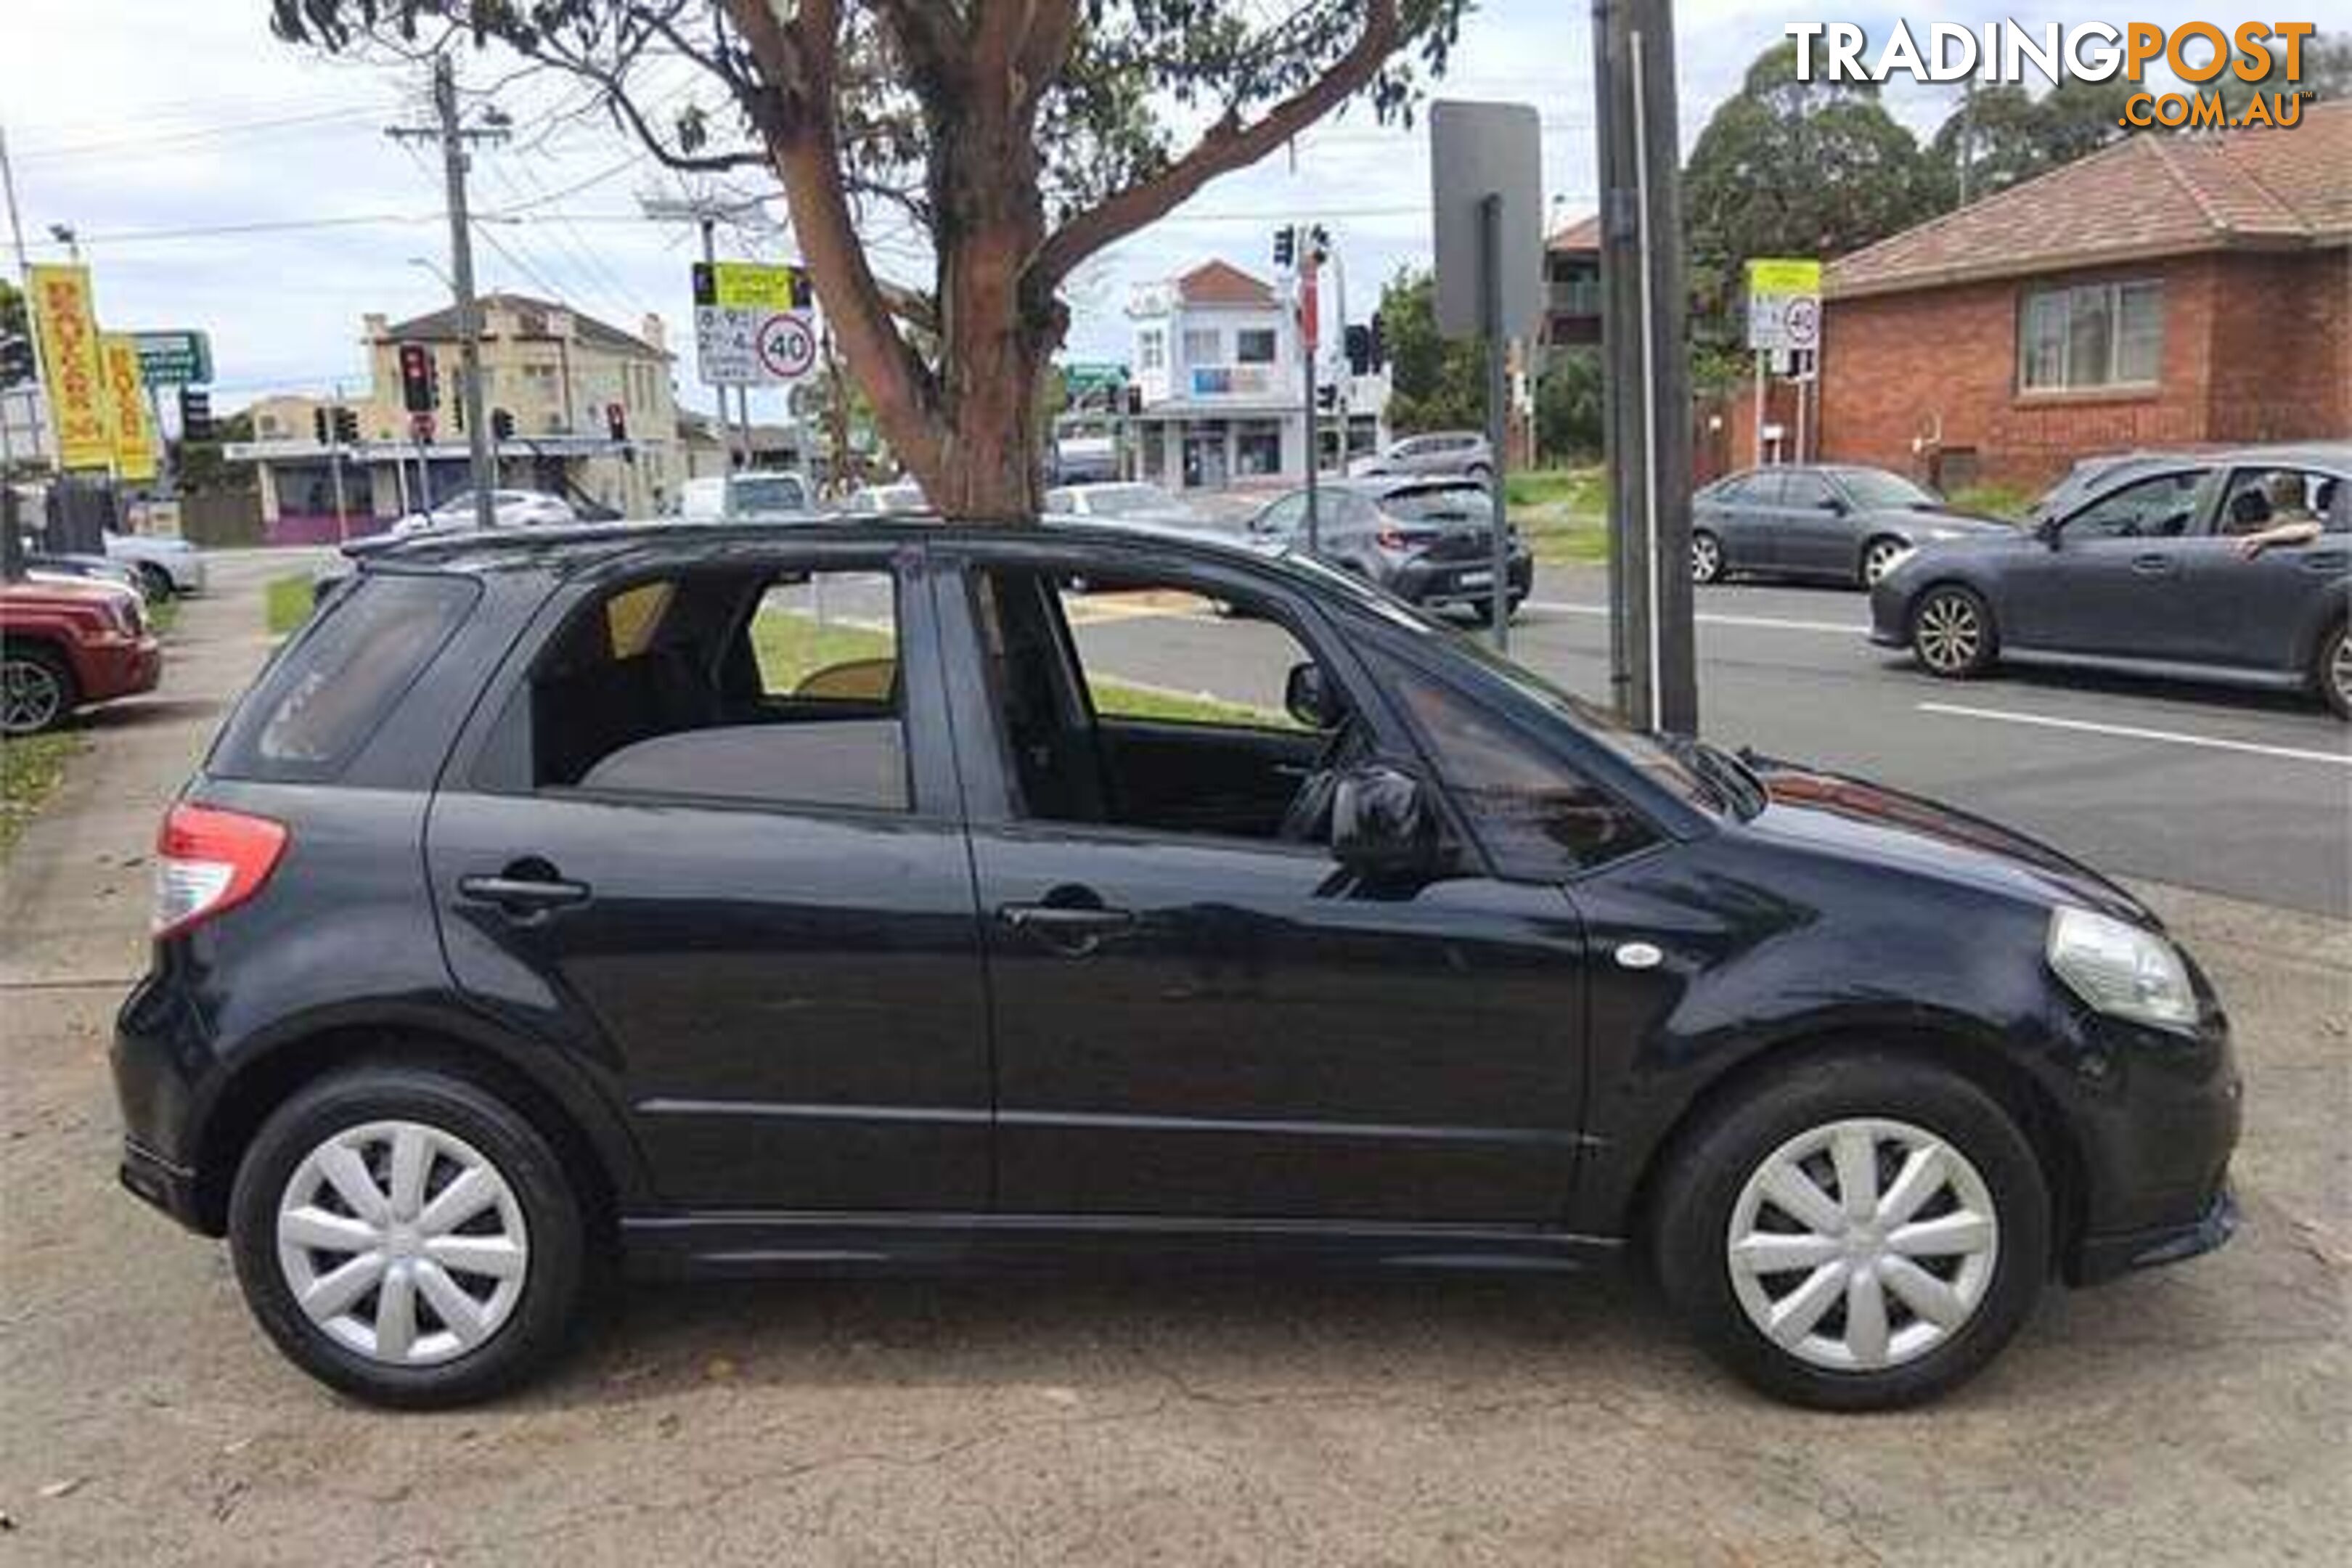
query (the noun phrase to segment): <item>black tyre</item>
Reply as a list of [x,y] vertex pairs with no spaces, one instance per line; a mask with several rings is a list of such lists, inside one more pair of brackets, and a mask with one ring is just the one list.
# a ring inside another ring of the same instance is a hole
[[71,668],[58,653],[38,644],[11,641],[0,646],[0,734],[16,738],[44,732],[60,725],[78,705],[79,694]]
[[1660,1279],[1672,1306],[1712,1354],[1762,1391],[1796,1404],[1839,1411],[1892,1408],[1939,1397],[1983,1369],[2026,1320],[2044,1283],[2051,1244],[2050,1191],[2033,1148],[2002,1105],[1968,1081],[1912,1056],[1856,1051],[1814,1058],[1755,1085],[1702,1125],[1676,1149],[1655,1205],[1654,1242]]
[[[1475,625],[1491,626],[1493,619],[1493,604],[1491,598],[1483,597],[1467,603],[1471,619]],[[1525,597],[1525,594],[1514,593],[1508,596],[1507,615],[1516,620]]]
[[1923,668],[1940,678],[1958,679],[1972,678],[1987,672],[1998,659],[1998,630],[1990,609],[1981,596],[1968,587],[1947,584],[1928,589],[1919,599],[1911,616],[1910,642],[1916,658]]
[[2330,632],[2321,637],[2315,658],[2313,679],[2319,695],[2336,717],[2352,721],[2352,624],[2338,622]]
[[483,1087],[438,1070],[382,1064],[341,1071],[303,1089],[268,1118],[245,1154],[231,1197],[230,1243],[237,1277],[253,1314],[286,1355],[320,1382],[373,1404],[439,1408],[484,1398],[525,1378],[562,1349],[572,1322],[583,1273],[584,1226],[579,1199],[559,1157],[528,1120]]
[[162,567],[151,562],[135,563],[134,569],[140,584],[142,595],[149,603],[161,603],[173,597],[175,588],[172,577]]
[[1707,530],[1698,529],[1692,533],[1692,571],[1694,582],[1702,584],[1717,583],[1724,577],[1724,561],[1722,546],[1718,536]]

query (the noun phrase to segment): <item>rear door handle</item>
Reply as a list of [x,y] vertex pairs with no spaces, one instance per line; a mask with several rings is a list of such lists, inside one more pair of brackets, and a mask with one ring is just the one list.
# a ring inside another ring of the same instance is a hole
[[2151,552],[2136,556],[2132,563],[2132,568],[2135,573],[2146,575],[2169,575],[2175,569],[2175,563],[2169,555]]
[[592,891],[586,884],[556,877],[502,875],[470,875],[458,879],[458,892],[468,900],[494,905],[510,915],[526,918],[586,902]]
[[2352,563],[2352,555],[2337,550],[2306,554],[2302,563],[2304,570],[2320,573],[2334,573],[2345,571]]

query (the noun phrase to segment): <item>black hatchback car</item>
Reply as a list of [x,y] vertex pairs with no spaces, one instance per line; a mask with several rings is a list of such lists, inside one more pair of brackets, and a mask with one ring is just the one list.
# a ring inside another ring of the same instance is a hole
[[[572,530],[408,542],[369,557],[262,673],[162,828],[153,965],[121,1009],[115,1055],[130,1190],[229,1247],[257,1319],[292,1360],[332,1385],[384,1404],[446,1405],[509,1385],[558,1347],[599,1261],[699,1275],[1162,1258],[1570,1271],[1645,1250],[1682,1316],[1728,1364],[1780,1396],[1843,1409],[1915,1402],[1955,1385],[1996,1354],[2053,1273],[2080,1283],[2202,1252],[2228,1236],[2240,1087],[2215,994],[2145,907],[2076,863],[1989,823],[1856,781],[1633,731],[1328,566],[1213,542],[1119,532],[864,523],[797,529]],[[1220,697],[1193,700],[1155,675],[1215,668]]]

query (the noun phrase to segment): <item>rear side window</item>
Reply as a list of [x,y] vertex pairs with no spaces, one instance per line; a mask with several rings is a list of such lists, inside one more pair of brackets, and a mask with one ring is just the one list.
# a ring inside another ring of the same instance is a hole
[[352,759],[467,615],[478,593],[475,584],[454,576],[369,575],[328,601],[269,668],[233,716],[211,763],[211,770],[225,776],[286,782],[315,781],[334,776]]

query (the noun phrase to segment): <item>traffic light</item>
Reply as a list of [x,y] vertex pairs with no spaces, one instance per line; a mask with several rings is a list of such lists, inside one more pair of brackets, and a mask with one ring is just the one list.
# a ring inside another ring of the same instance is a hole
[[404,343],[398,348],[398,363],[404,409],[410,414],[430,413],[438,405],[438,379],[436,361],[430,347],[421,343]]
[[505,408],[498,408],[491,411],[490,419],[491,433],[495,440],[502,443],[512,439],[515,432],[515,422],[512,414]]
[[1370,365],[1372,370],[1379,370],[1388,363],[1382,319],[1375,312],[1369,324]]
[[1317,399],[1318,409],[1325,414],[1335,412],[1338,405],[1338,388],[1334,384],[1326,384],[1317,387]]
[[11,386],[31,379],[34,374],[33,350],[29,338],[23,334],[0,334],[0,387]]
[[217,438],[207,391],[184,386],[179,390],[181,438],[185,443],[210,444]]
[[1346,359],[1351,374],[1359,376],[1368,374],[1371,367],[1371,328],[1360,323],[1345,325],[1344,333]]
[[625,405],[618,402],[607,404],[605,410],[606,426],[609,438],[616,442],[625,442],[628,438]]
[[329,410],[323,405],[313,408],[313,422],[314,438],[317,445],[323,447],[330,445],[332,434]]
[[360,440],[360,425],[356,410],[347,406],[338,406],[332,411],[331,426],[336,443],[342,446],[356,446]]
[[1288,268],[1294,265],[1296,257],[1297,232],[1294,226],[1286,225],[1275,230],[1273,251],[1275,264],[1279,268]]
[[1309,233],[1309,243],[1308,253],[1312,261],[1318,266],[1328,262],[1330,255],[1330,242],[1328,230],[1319,223],[1313,226]]

